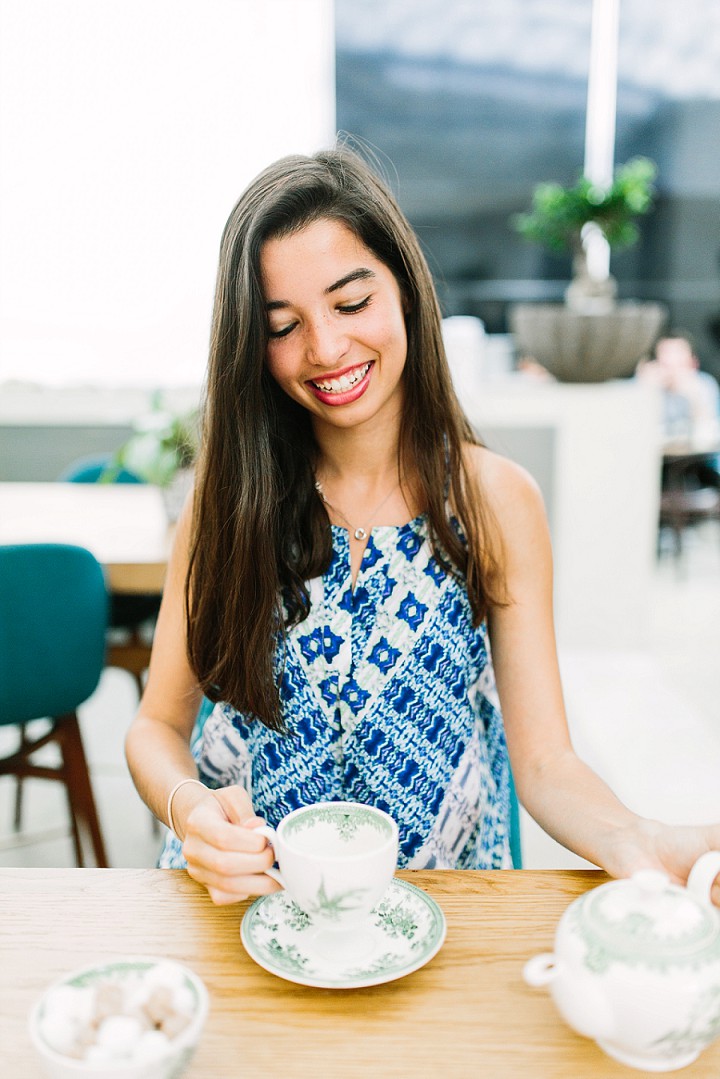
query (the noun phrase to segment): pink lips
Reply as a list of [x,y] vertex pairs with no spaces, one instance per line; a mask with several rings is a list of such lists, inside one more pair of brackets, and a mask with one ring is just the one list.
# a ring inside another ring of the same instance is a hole
[[[306,384],[315,397],[323,403],[333,406],[338,406],[353,402],[362,396],[368,388],[371,374],[375,361],[371,361],[368,369],[364,376],[346,391],[338,392],[328,392],[322,390],[309,379]],[[324,376],[324,378],[337,378],[363,365],[355,365],[343,371],[337,372],[330,376]]]

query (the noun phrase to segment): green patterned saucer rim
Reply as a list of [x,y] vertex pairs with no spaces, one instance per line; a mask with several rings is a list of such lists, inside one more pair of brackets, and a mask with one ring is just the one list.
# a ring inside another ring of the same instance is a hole
[[[244,914],[240,929],[241,940],[249,956],[265,970],[288,981],[313,987],[345,989],[375,986],[407,976],[427,964],[438,952],[444,943],[447,927],[444,912],[432,897],[408,881],[394,878],[385,894],[368,917],[368,931],[373,933],[376,942],[388,938],[387,950],[373,959],[377,946],[367,961],[350,960],[328,971],[326,959],[314,953],[302,934],[312,927],[312,918],[300,911],[283,891],[257,898]],[[412,939],[415,929],[421,930],[417,940]],[[421,926],[411,924],[413,916],[421,922]]]

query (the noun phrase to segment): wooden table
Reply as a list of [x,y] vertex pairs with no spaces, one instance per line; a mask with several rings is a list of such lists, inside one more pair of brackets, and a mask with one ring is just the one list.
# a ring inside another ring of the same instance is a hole
[[20,483],[2,482],[0,486],[0,544],[35,542],[73,543],[88,548],[105,567],[109,588],[116,593],[149,593],[162,591],[172,535],[159,490],[151,485],[138,484]]
[[[26,1026],[27,1011],[50,981],[80,965],[129,954],[161,955],[187,964],[205,981],[210,995],[210,1015],[186,1079],[304,1079],[452,1079],[524,1077],[535,1079],[626,1079],[641,1074],[606,1057],[593,1042],[574,1034],[559,1017],[547,991],[529,988],[522,979],[523,963],[534,954],[552,949],[556,921],[573,898],[606,879],[599,871],[435,871],[399,873],[434,896],[445,912],[449,929],[443,948],[424,968],[400,980],[376,987],[341,991],[309,988],[281,980],[256,965],[245,952],[239,938],[240,920],[249,903],[217,908],[184,871],[111,869],[29,870],[0,869],[0,1035],[2,1074],[17,1079],[40,1076]],[[719,1042],[679,1074],[688,1079],[716,1079],[720,1072]]]

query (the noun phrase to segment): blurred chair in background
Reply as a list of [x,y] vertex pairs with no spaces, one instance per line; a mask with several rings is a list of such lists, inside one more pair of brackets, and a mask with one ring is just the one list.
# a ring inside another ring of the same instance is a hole
[[[106,665],[126,670],[133,676],[140,698],[143,688],[143,675],[149,665],[152,637],[152,625],[158,614],[160,603],[160,596],[156,594],[110,595],[110,627],[107,644]],[[79,458],[67,467],[57,479],[64,482],[89,483],[105,482],[138,484],[144,482],[134,473],[113,464],[113,454]]]
[[[78,546],[55,544],[0,545],[0,725],[20,727],[20,746],[15,752],[0,760],[0,775],[13,775],[17,781],[15,824],[19,827],[24,778],[39,778],[61,782],[66,787],[77,865],[85,865],[83,846],[89,840],[97,867],[107,867],[107,860],[76,711],[96,690],[104,667],[108,609],[108,598],[102,568],[90,552]],[[53,744],[60,750],[60,765],[39,763],[31,759],[39,749]],[[35,720],[48,720],[51,729],[30,738],[26,725]]]
[[522,853],[519,804],[513,777],[512,772],[510,772],[509,782],[510,798],[510,824],[509,835],[511,856],[514,869],[522,869]]
[[641,380],[662,390],[663,426],[663,451],[658,542],[658,554],[663,552],[663,535],[669,531],[672,537],[674,557],[679,560],[683,550],[683,537],[686,530],[707,520],[720,520],[720,388],[715,377],[701,369],[692,335],[681,329],[665,330],[656,342],[652,359],[643,361],[638,365],[637,376]]
[[101,482],[113,482],[139,484],[143,482],[136,474],[122,467],[114,467],[113,462],[113,455],[109,453],[78,458],[65,468],[57,480],[64,482],[92,483]]
[[662,532],[669,529],[673,539],[673,550],[676,560],[681,557],[683,549],[683,537],[685,530],[708,520],[714,520],[720,524],[720,474],[715,465],[715,459],[702,454],[679,454],[664,456],[660,509],[658,547],[662,552]]

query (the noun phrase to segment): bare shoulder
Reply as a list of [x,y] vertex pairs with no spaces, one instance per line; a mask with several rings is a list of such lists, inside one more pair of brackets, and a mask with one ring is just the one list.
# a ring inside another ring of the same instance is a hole
[[501,525],[507,516],[545,513],[543,499],[538,485],[528,471],[511,460],[484,447],[470,444],[465,446],[465,459],[469,474],[476,479],[480,495],[495,515]]
[[467,445],[465,461],[470,478],[476,480],[478,498],[486,510],[485,519],[488,540],[500,565],[504,568],[506,583],[511,594],[527,595],[528,582],[550,581],[552,560],[550,536],[544,502],[539,486],[531,475],[520,465],[483,447]]
[[475,479],[477,495],[485,511],[485,523],[487,539],[508,576],[517,579],[518,566],[530,566],[530,552],[541,553],[544,560],[548,557],[550,538],[544,502],[539,486],[527,470],[516,463],[483,447],[467,445],[465,461],[469,476]]

